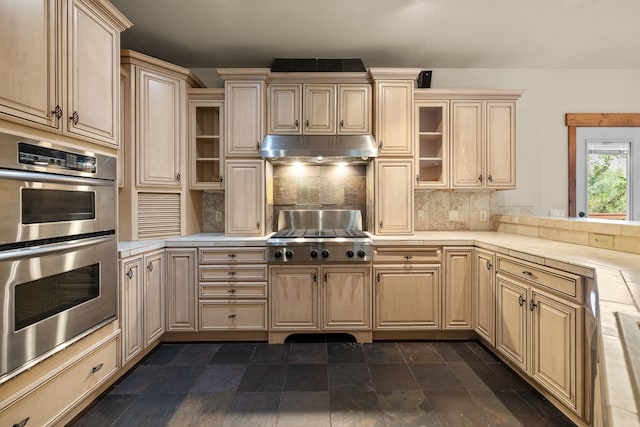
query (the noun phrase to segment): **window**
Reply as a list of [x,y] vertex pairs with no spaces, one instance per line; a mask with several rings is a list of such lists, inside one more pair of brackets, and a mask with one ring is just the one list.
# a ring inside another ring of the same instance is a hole
[[595,218],[618,220],[640,220],[640,150],[640,128],[630,127],[582,127],[577,129],[576,136],[576,208],[577,216]]

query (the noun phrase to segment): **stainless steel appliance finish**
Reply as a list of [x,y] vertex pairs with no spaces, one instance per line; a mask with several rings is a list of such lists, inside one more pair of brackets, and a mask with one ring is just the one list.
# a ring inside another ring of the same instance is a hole
[[378,147],[372,135],[267,135],[261,147],[261,156],[274,164],[288,164],[297,162],[311,164],[333,164],[341,162],[352,164],[365,164],[371,159],[378,156]]
[[267,241],[267,249],[268,261],[272,263],[326,263],[330,262],[347,263],[355,263],[370,262],[372,258],[372,239],[362,231],[362,219],[361,212],[357,210],[283,210],[279,212],[278,223],[278,232]]
[[0,133],[0,198],[3,202],[3,207],[0,211],[0,246],[20,242],[97,232],[115,229],[116,205],[115,173],[116,161],[113,157],[67,148],[50,143],[31,140]]
[[115,158],[43,141],[37,141],[0,133],[0,197],[4,203],[0,216],[0,334],[0,383],[103,324],[116,318],[117,308],[117,241],[115,233],[116,217],[116,163]]

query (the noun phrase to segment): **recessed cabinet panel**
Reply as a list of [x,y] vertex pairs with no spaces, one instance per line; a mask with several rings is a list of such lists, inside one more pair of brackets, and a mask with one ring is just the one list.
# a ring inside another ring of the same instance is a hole
[[166,253],[167,265],[166,273],[167,277],[167,330],[172,331],[197,331],[196,318],[196,249],[167,249]]
[[482,188],[486,178],[483,174],[483,167],[484,157],[483,149],[482,102],[458,101],[452,101],[451,107],[452,113],[451,146],[452,178],[452,187],[477,188]]
[[304,133],[309,134],[336,134],[336,85],[305,85],[304,88]]
[[301,84],[281,85],[269,85],[269,133],[274,134],[302,134],[301,120],[302,114],[302,106],[301,102],[302,96],[302,88]]
[[515,128],[515,102],[486,102],[486,136],[487,142],[486,165],[487,180],[486,185],[489,188],[515,188],[516,182],[516,172],[515,168],[516,162],[516,150],[515,143],[516,139]]
[[181,80],[149,70],[137,68],[139,96],[137,102],[138,137],[136,151],[139,160],[137,172],[138,186],[162,186],[177,187],[181,186],[182,131],[181,102],[183,89]]
[[238,81],[226,81],[225,86],[225,129],[226,133],[225,148],[225,156],[259,157],[259,149],[264,136],[264,114],[263,110],[264,90],[264,82]]
[[229,191],[225,193],[225,202],[226,212],[231,213],[225,216],[226,224],[225,231],[226,235],[247,236],[264,235],[265,190],[264,185],[264,160],[227,160],[226,165],[226,173]]
[[371,85],[338,85],[338,134],[366,134],[371,132]]
[[392,160],[375,160],[376,178],[376,196],[375,207],[376,215],[375,230],[376,234],[409,234],[413,232],[413,193],[412,160]]
[[121,305],[119,314],[122,331],[122,356],[123,364],[129,361],[145,347],[144,338],[144,313],[143,309],[144,287],[143,289],[144,279],[142,257],[136,257],[121,263],[120,288],[119,292]]
[[319,295],[318,286],[319,269],[315,267],[274,267],[270,269],[269,293],[270,315],[270,329],[280,329],[301,330],[306,329],[317,330],[320,326],[319,322],[318,299]]
[[379,156],[413,156],[412,132],[413,98],[414,81],[376,81],[376,139],[379,146]]
[[474,320],[473,325],[477,333],[492,345],[495,345],[495,273],[495,256],[491,253],[475,248],[473,284],[473,297],[472,295]]
[[527,288],[498,275],[496,279],[497,303],[497,315],[496,348],[526,373],[528,365],[528,353],[529,349],[528,342],[527,300],[528,292]]
[[323,294],[322,298],[324,310],[323,317],[323,328],[328,329],[334,328],[341,329],[371,329],[371,292],[370,267],[324,267],[322,271],[322,284]]
[[145,299],[145,345],[149,345],[155,340],[159,338],[165,331],[165,296],[166,292],[165,285],[165,271],[164,250],[143,256],[143,260],[145,271],[144,291]]
[[444,304],[443,309],[443,329],[462,330],[472,329],[472,259],[472,248],[458,248],[454,249],[445,249],[445,277],[443,289],[443,300]]

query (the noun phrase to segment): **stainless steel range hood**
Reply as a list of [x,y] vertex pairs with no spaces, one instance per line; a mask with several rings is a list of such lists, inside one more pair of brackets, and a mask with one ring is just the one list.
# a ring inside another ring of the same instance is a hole
[[336,164],[340,163],[355,164],[365,164],[371,159],[378,156],[378,148],[372,135],[267,135],[263,142],[260,155],[274,164],[290,164],[294,163],[311,164]]

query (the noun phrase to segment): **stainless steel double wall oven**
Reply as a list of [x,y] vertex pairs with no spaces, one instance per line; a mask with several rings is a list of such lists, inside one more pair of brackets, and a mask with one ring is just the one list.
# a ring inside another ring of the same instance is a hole
[[116,176],[116,159],[112,157],[42,141],[37,141],[6,134],[0,134],[0,292],[0,383],[66,344],[115,318],[117,303]]

